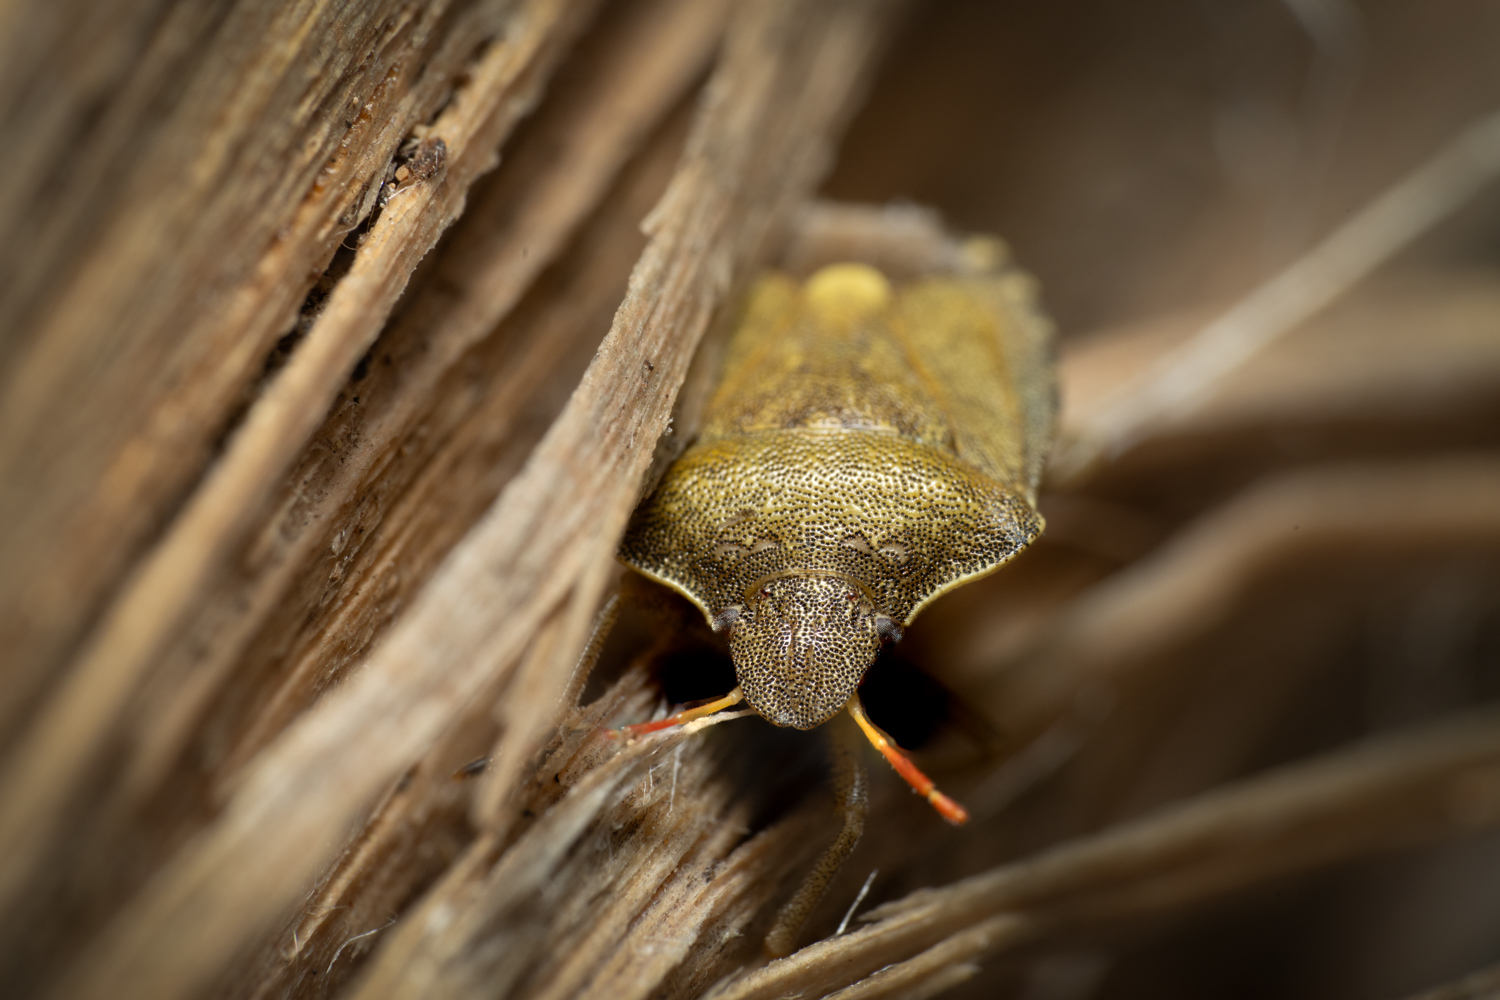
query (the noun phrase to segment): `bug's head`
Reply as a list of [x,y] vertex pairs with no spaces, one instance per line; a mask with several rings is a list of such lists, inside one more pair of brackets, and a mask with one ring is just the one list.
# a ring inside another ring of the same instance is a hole
[[747,596],[745,604],[729,610],[719,621],[729,628],[729,642],[736,673],[746,701],[758,713],[776,725],[808,730],[826,721],[845,706],[885,641],[899,638],[901,632],[890,619],[877,613],[859,586],[837,576],[780,576],[757,585]]

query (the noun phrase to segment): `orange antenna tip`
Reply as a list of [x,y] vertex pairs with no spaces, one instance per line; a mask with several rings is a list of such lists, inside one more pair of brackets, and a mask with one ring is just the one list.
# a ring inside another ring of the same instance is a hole
[[963,825],[968,821],[969,815],[966,809],[956,801],[935,789],[928,794],[928,800],[944,820],[954,825]]
[[679,713],[654,722],[627,725],[618,730],[628,737],[641,736],[660,731],[680,725],[683,720],[679,716],[683,713]]

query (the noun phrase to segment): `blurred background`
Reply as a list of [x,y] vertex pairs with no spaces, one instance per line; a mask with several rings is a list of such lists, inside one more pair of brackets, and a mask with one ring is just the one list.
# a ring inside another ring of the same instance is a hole
[[[919,5],[895,41],[824,190],[830,197],[869,202],[906,199],[938,208],[956,228],[1002,234],[1041,285],[1063,341],[1065,414],[1141,352],[1188,335],[1280,271],[1469,126],[1500,109],[1500,4],[1478,0],[1144,0],[1138,3],[946,1]],[[983,677],[1033,658],[1068,600],[1170,545],[1175,534],[1293,471],[1484,452],[1500,444],[1500,187],[1494,184],[1231,380],[1217,400],[1081,485],[1052,483],[1042,502],[1050,532],[1009,570],[935,605],[911,630],[905,653],[962,692],[995,694]],[[1133,813],[1219,776],[1247,772],[1500,695],[1500,568],[1493,539],[1396,546],[1374,535],[1286,548],[1273,532],[1251,568],[1211,570],[1168,599],[1231,577],[1231,601],[1158,648],[1155,667],[1183,688],[1086,754],[1113,758],[1088,785],[1090,825]],[[1351,865],[1137,933],[996,974],[968,996],[1009,988],[1026,997],[1397,997],[1500,957],[1500,840]]]
[[[1045,278],[1046,303],[1066,338],[1166,314],[1222,306],[1272,275],[1473,122],[1494,110],[1500,91],[1500,70],[1492,57],[1500,10],[1483,0],[1446,0],[1417,4],[1371,0],[1146,0],[1126,5],[1071,0],[1050,3],[937,1],[918,5],[894,41],[867,103],[853,122],[825,191],[832,198],[879,202],[900,198],[936,207],[958,229],[1004,234],[1025,266]],[[1498,196],[1493,190],[1399,261],[1410,268],[1483,267],[1493,257]]]

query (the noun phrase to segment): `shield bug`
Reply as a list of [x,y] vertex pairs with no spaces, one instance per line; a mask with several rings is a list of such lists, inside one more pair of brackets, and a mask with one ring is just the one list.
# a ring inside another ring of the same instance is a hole
[[[730,695],[655,723],[628,728],[637,733],[670,727],[743,701],[774,725],[815,728],[845,711],[896,770],[950,822],[964,822],[964,809],[942,793],[864,713],[857,688],[883,644],[899,640],[906,625],[936,596],[996,570],[1041,534],[1035,493],[1053,432],[1056,400],[1049,325],[1034,306],[1031,278],[1014,271],[925,277],[894,288],[880,272],[859,264],[837,264],[816,272],[802,285],[779,273],[759,280],[728,346],[721,380],[705,411],[701,432],[634,516],[621,546],[621,559],[635,570],[685,595],[727,639],[739,685]],[[865,785],[847,746],[835,755],[846,831],[777,924],[785,946],[862,828]]]

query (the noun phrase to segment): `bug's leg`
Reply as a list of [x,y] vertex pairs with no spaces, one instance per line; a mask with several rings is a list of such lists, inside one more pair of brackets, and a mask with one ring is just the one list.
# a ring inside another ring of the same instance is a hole
[[933,781],[920,771],[899,747],[881,730],[868,719],[857,694],[849,702],[848,710],[867,738],[916,792],[927,800],[947,822],[957,825],[965,823],[968,819],[968,812],[955,801],[937,790]]
[[743,700],[741,690],[738,686],[725,697],[709,701],[654,722],[629,725],[622,728],[622,732],[629,736],[642,735],[682,725],[732,706]]
[[575,704],[601,656],[608,638],[618,620],[623,602],[621,594],[617,592],[608,598],[595,617],[588,640],[573,669],[561,700],[566,706]]
[[775,922],[764,942],[765,951],[774,957],[789,954],[795,945],[796,936],[844,862],[860,840],[868,811],[868,778],[859,756],[858,736],[837,718],[831,726],[828,741],[833,768],[833,782],[837,805],[843,819],[843,827],[836,839],[825,851],[797,891],[778,911]]

